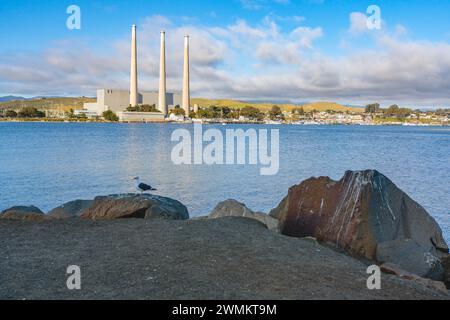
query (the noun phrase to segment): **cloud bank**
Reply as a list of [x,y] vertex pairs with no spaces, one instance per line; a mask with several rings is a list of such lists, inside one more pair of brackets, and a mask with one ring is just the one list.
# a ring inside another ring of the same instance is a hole
[[[183,34],[188,33],[191,37],[191,81],[192,95],[198,97],[247,99],[252,100],[289,100],[293,101],[330,100],[351,104],[364,104],[375,101],[386,104],[395,103],[411,106],[450,106],[450,45],[446,42],[433,42],[409,40],[403,37],[407,29],[397,25],[392,33],[378,32],[367,35],[361,13],[352,13],[349,17],[348,41],[360,36],[369,37],[375,44],[371,49],[351,50],[343,56],[319,50],[316,45],[317,41],[326,37],[326,31],[319,26],[303,26],[303,19],[297,19],[299,25],[289,30],[281,29],[276,18],[268,16],[255,26],[240,18],[226,27],[214,27],[194,24],[181,27],[176,25],[165,16],[150,16],[138,26],[139,48],[139,90],[156,90],[158,85],[159,59],[159,31],[164,28],[167,34],[168,88],[172,91],[181,91]],[[129,76],[130,39],[125,38],[114,41],[107,53],[98,53],[88,45],[62,41],[56,43],[50,48],[37,54],[0,54],[0,92],[28,95],[94,95],[97,88],[128,88]]]

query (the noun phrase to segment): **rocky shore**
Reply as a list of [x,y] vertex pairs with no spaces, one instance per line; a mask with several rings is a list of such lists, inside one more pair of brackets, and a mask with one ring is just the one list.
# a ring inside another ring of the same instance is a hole
[[[378,171],[346,172],[342,180],[334,181],[326,177],[312,178],[290,188],[288,194],[269,214],[255,212],[235,200],[222,201],[208,216],[190,219],[187,208],[176,200],[149,194],[140,195],[130,194],[103,196],[90,200],[75,200],[45,213],[35,207],[19,206],[4,210],[0,215],[0,299],[450,299],[450,262],[448,249],[439,226],[424,209]],[[80,266],[82,276],[82,290],[68,290],[66,268],[71,265]],[[368,265],[379,265],[381,272],[381,290],[368,290]]]

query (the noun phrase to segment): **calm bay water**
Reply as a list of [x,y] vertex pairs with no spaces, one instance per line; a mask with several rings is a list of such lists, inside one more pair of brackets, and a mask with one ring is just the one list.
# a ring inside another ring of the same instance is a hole
[[[187,206],[192,216],[207,215],[219,201],[233,198],[245,203],[252,209],[268,212],[286,195],[289,187],[312,176],[328,176],[339,180],[346,170],[376,169],[388,176],[391,180],[429,211],[443,228],[446,238],[450,243],[450,127],[374,127],[352,126],[257,126],[254,128],[280,128],[280,170],[276,176],[260,176],[258,166],[205,166],[178,166],[171,164],[170,153],[175,143],[170,141],[171,133],[179,127],[193,129],[191,125],[99,124],[43,123],[0,123],[0,210],[15,205],[35,205],[46,211],[65,202],[76,199],[90,199],[97,195],[134,192],[134,184],[130,179],[136,176],[158,188],[158,194],[178,199]],[[249,126],[242,125],[214,126],[210,125],[203,128],[215,127],[221,130],[240,127],[246,130]]]

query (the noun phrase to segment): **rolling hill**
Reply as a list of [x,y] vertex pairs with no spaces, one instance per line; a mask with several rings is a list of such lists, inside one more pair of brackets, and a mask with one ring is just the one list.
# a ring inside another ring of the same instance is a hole
[[[24,107],[34,107],[41,110],[50,109],[54,109],[68,111],[71,109],[82,109],[84,103],[92,102],[96,102],[96,98],[78,97],[47,97],[29,99],[23,100],[18,97],[19,99],[4,102],[0,102],[0,109],[20,109]],[[196,104],[201,107],[217,106],[221,107],[238,108],[242,108],[246,106],[253,106],[258,108],[263,111],[269,111],[274,104],[275,103],[251,103],[237,100],[227,99],[214,99],[194,98],[190,100],[192,105]],[[294,108],[303,107],[306,112],[313,111],[311,110],[323,111],[330,110],[344,112],[348,111],[357,112],[363,112],[364,108],[358,108],[346,106],[332,102],[316,102],[299,105],[291,104],[276,104],[284,111],[290,111]]]
[[[357,112],[363,112],[365,108],[358,108],[341,105],[334,102],[314,102],[300,105],[288,104],[276,104],[284,111],[290,111],[294,108],[303,107],[306,112],[313,111],[311,110],[323,111],[330,110],[344,112],[348,111]],[[227,99],[219,100],[199,98],[195,98],[190,101],[192,105],[196,104],[201,107],[206,107],[214,105],[221,107],[238,108],[242,108],[246,106],[253,106],[259,108],[260,110],[267,111],[275,104],[271,103],[251,103],[235,100]]]
[[10,95],[11,96],[4,96],[0,97],[0,102],[5,102],[17,100],[26,100],[26,98],[18,96],[14,96]]
[[82,109],[84,103],[90,102],[94,102],[97,100],[94,98],[78,97],[68,97],[48,98],[42,97],[44,98],[35,98],[27,100],[13,100],[4,102],[0,102],[0,109],[20,109],[26,107],[34,107],[41,110],[50,109],[56,109],[64,111],[68,111],[71,109]]

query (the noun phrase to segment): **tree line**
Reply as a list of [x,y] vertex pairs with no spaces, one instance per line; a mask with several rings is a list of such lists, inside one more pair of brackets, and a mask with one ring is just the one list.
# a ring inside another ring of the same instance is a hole
[[[384,116],[397,117],[401,118],[406,117],[414,113],[423,112],[419,110],[415,110],[408,108],[401,108],[396,104],[392,105],[387,108],[381,108],[379,103],[373,103],[365,106],[365,112],[373,114],[380,114]],[[438,109],[432,112],[435,114],[440,115],[445,115],[450,113],[450,109]]]

